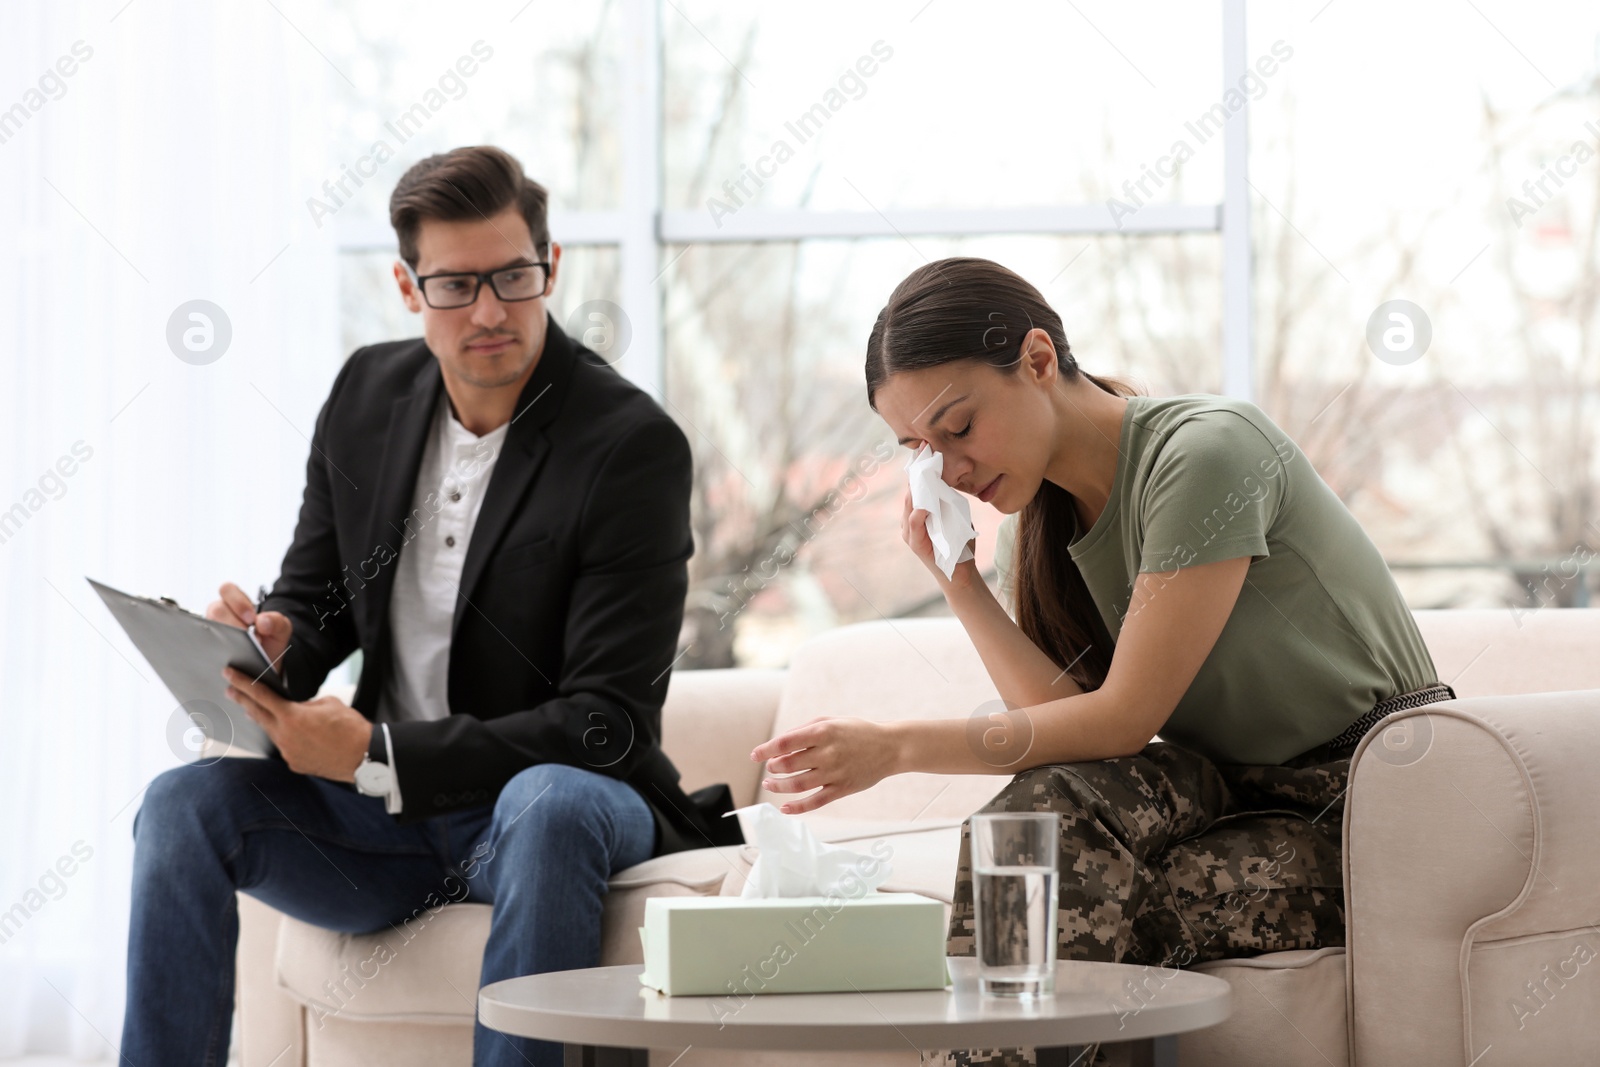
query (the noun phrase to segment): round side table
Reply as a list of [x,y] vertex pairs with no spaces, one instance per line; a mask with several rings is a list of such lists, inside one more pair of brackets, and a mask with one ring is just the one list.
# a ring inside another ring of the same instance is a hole
[[952,985],[942,990],[708,996],[666,996],[639,983],[640,964],[538,974],[493,983],[478,992],[479,1017],[485,1026],[514,1035],[564,1043],[566,1067],[648,1067],[648,1049],[718,1048],[817,1051],[924,1050],[1035,1046],[1040,1067],[1067,1067],[1093,1042],[1133,1044],[1134,1061],[1169,1067],[1177,1065],[1177,1034],[1221,1023],[1231,1011],[1229,983],[1217,977],[1179,969],[1080,961],[1057,961],[1055,993],[1032,1001],[981,996],[977,988],[976,961],[971,957],[949,957]]

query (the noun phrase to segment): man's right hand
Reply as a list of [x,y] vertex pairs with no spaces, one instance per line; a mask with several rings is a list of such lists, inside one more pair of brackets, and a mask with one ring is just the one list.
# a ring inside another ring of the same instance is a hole
[[207,619],[242,629],[254,623],[258,640],[275,669],[281,669],[280,661],[292,635],[292,621],[282,613],[274,611],[263,612],[257,615],[252,599],[236,584],[229,582],[219,588],[219,599],[208,605],[204,614]]

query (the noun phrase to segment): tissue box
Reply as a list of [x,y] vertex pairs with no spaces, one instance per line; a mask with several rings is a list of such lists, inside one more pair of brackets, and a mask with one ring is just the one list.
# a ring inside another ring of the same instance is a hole
[[645,924],[640,930],[644,953],[643,984],[669,995],[747,996],[758,993],[837,992],[944,988],[949,982],[944,953],[946,929],[943,903],[913,893],[871,893],[856,897],[824,896],[767,898],[719,897],[652,897],[645,902]]

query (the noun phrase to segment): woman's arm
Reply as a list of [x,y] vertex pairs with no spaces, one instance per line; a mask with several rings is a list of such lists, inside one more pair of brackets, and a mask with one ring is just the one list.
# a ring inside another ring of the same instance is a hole
[[967,632],[1000,696],[1010,706],[1019,708],[1036,705],[1084,692],[1064,669],[1038,648],[1010,617],[979,574],[975,561],[959,563],[948,580],[934,562],[933,547],[926,528],[927,511],[913,510],[909,490],[904,499],[902,536],[929,569],[953,612]]
[[1087,761],[1135,754],[1159,732],[1211,652],[1240,594],[1252,557],[1243,556],[1162,573],[1139,573],[1105,684],[1093,691],[1023,707],[1007,716],[996,716],[994,733],[982,720],[916,720],[882,723],[852,718],[814,719],[756,747],[751,759],[768,759],[767,772],[790,776],[764,779],[765,788],[777,793],[815,792],[782,805],[791,814],[813,810],[839,797],[865,789],[891,774],[910,772],[995,774],[1012,773],[1043,764]]
[[973,560],[957,565],[950,582],[942,582],[947,602],[967,632],[1000,696],[1007,704],[1017,707],[1037,705],[1084,692],[1065,670],[1037,647],[1010,617],[979,574]]
[[[991,773],[1013,772],[1039,765],[1103,759],[1135,754],[1159,732],[1199,671],[1221,633],[1242,589],[1251,557],[1245,556],[1161,573],[1139,573],[1106,680],[1100,689],[1021,708],[1004,722],[996,715],[996,732],[976,731],[964,720],[911,720],[884,724],[897,742],[896,772]],[[1003,767],[994,760],[996,750],[1012,753]]]

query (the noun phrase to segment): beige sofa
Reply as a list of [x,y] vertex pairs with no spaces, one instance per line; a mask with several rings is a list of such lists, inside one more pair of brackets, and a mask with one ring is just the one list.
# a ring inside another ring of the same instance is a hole
[[[1201,964],[1232,984],[1234,1010],[1228,1022],[1180,1039],[1185,1065],[1341,1065],[1593,1064],[1600,1053],[1600,630],[1600,610],[1549,610],[1516,617],[1509,611],[1417,611],[1416,618],[1441,676],[1461,699],[1397,714],[1356,751],[1345,824],[1349,947]],[[312,928],[241,896],[238,1002],[243,1067],[331,1067],[369,1063],[468,1064],[476,982],[490,909],[480,905],[446,905],[416,924],[415,936],[346,937]],[[739,804],[765,798],[748,751],[775,732],[823,714],[889,719],[967,715],[997,696],[958,622],[946,617],[843,626],[805,644],[788,670],[675,672],[664,714],[665,746],[690,787],[728,780]],[[899,776],[805,816],[821,838],[864,849],[881,836],[894,847],[890,890],[910,890],[950,903],[961,821],[998,791],[1005,777],[911,775]],[[674,854],[627,869],[613,878],[605,915],[603,963],[639,962],[638,927],[647,896],[737,893],[754,855],[748,847]],[[797,1057],[694,1049],[653,1052],[656,1065],[801,1064]],[[830,1063],[915,1065],[907,1052],[831,1057]]]

